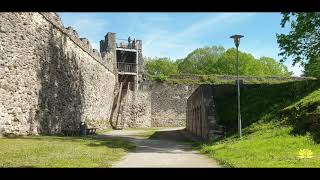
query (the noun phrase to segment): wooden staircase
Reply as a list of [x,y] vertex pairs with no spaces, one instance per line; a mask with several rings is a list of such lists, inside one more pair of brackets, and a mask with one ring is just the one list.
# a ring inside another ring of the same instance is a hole
[[[113,129],[119,130],[123,129],[125,124],[125,119],[124,115],[125,107],[127,107],[128,101],[128,92],[130,87],[130,83],[128,83],[127,88],[125,92],[123,92],[123,84],[125,83],[121,82],[120,85],[120,87],[118,95],[117,104],[116,104],[114,120],[115,123],[113,127],[115,128]],[[120,97],[123,96],[123,98]]]

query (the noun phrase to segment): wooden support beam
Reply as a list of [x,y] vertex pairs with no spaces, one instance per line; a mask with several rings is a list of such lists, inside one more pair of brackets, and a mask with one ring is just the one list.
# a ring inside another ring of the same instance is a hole
[[120,84],[120,87],[118,97],[116,107],[116,111],[115,109],[116,115],[115,113],[116,117],[116,127],[118,123],[118,119],[119,111],[118,113],[120,100],[121,99],[121,95],[123,83],[122,81]]

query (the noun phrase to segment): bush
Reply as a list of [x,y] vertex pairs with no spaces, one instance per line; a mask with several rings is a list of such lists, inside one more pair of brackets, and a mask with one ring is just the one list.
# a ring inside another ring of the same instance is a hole
[[203,82],[207,82],[209,78],[207,75],[201,75],[203,76],[199,76],[201,77],[201,81]]
[[163,74],[158,75],[160,76],[154,76],[153,75],[152,80],[160,82],[166,81],[168,78],[169,77]]

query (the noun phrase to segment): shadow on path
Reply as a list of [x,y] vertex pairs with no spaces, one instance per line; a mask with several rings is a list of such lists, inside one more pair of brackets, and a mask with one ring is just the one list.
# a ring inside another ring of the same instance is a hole
[[171,128],[169,129],[158,130],[152,135],[148,139],[140,137],[139,138],[139,134],[147,131],[136,130],[138,131],[130,130],[131,131],[126,130],[112,131],[107,133],[103,135],[99,135],[100,138],[119,138],[123,139],[128,140],[136,144],[136,148],[130,151],[128,155],[122,160],[113,165],[113,167],[219,167],[215,161],[193,150],[191,145],[184,142],[189,140],[182,135],[183,129],[179,128],[175,129]]

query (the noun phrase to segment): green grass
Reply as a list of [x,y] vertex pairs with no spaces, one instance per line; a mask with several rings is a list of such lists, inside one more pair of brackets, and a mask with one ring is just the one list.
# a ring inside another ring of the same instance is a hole
[[[294,136],[289,133],[293,129],[289,127],[272,127],[267,124],[257,125],[254,127],[258,129],[255,133],[247,134],[240,140],[234,137],[233,138],[229,137],[223,141],[212,143],[202,145],[200,152],[208,154],[212,158],[216,159],[220,164],[229,167],[320,167],[320,145],[315,143],[309,135],[298,136]],[[301,159],[298,157],[300,149],[310,149],[313,153],[313,158],[309,159]]]
[[[200,151],[216,159],[223,165],[230,167],[320,167],[320,146],[319,142],[320,136],[320,115],[319,111],[320,99],[320,81],[316,80],[308,80],[310,81],[290,82],[282,84],[266,85],[260,85],[255,87],[242,89],[241,100],[243,132],[243,137],[240,141],[237,136],[237,112],[236,93],[231,94],[216,100],[218,113],[220,118],[219,123],[229,127],[227,138],[222,140],[203,144],[198,147]],[[302,159],[298,158],[298,152],[302,149],[310,149],[313,153],[313,158],[309,159]]]
[[[172,84],[235,84],[236,78],[236,76],[230,75],[224,75],[210,74],[206,75],[192,74],[182,74],[178,75],[162,76],[148,75],[148,78],[152,81],[164,82]],[[277,84],[287,82],[294,80],[290,77],[282,76],[272,77],[274,76],[240,76],[240,78],[243,78],[245,84]]]
[[112,131],[112,128],[107,128],[109,129],[105,129],[97,130],[96,133],[100,135],[108,132]]
[[[319,97],[320,87],[320,80],[309,80],[305,81],[290,82],[279,84],[268,84],[254,85],[251,87],[241,88],[241,110],[243,122],[242,123],[243,127],[249,127],[252,123],[260,121],[268,122],[273,121],[280,121],[287,125],[289,124],[300,129],[307,129],[309,128],[300,126],[295,122],[306,122],[307,118],[302,118],[302,114],[312,113],[316,112],[317,105],[320,101]],[[232,134],[236,131],[237,127],[237,116],[237,94],[235,88],[234,92],[223,97],[216,99],[218,116],[220,117],[220,123],[228,128],[228,132]]]
[[65,167],[69,168],[74,167],[83,167],[87,168],[100,167],[111,167],[112,163],[118,160],[127,153],[127,151],[135,147],[133,143],[119,139],[110,139],[112,138],[99,139],[92,137],[88,137],[84,138],[80,137],[68,137],[46,136],[32,136],[28,137],[0,138],[0,167],[48,167],[61,168]]

